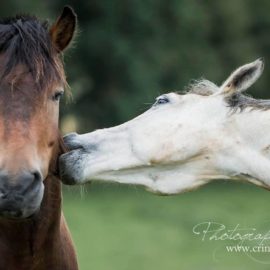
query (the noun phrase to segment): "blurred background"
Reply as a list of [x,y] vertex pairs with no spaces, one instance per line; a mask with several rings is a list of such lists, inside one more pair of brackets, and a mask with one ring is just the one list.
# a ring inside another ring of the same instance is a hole
[[[132,118],[146,110],[160,93],[181,90],[193,79],[204,77],[218,84],[222,83],[232,70],[241,65],[261,57],[265,58],[266,66],[263,76],[250,91],[253,96],[263,98],[270,98],[270,0],[236,0],[219,1],[211,0],[78,0],[74,1],[62,0],[10,0],[1,2],[0,16],[5,17],[20,13],[30,13],[52,22],[60,13],[63,6],[67,4],[71,5],[78,15],[79,25],[77,36],[71,47],[65,54],[65,66],[73,97],[71,101],[66,100],[62,103],[61,114],[61,128],[63,133],[74,131],[82,133],[119,124]],[[262,232],[270,231],[270,216],[267,205],[270,201],[270,193],[266,191],[250,185],[220,181],[190,193],[171,197],[161,197],[147,193],[142,188],[103,184],[94,184],[80,188],[64,188],[64,209],[77,249],[81,269],[109,270],[194,269],[270,269],[270,254],[257,254],[253,257],[243,253],[226,253],[224,241],[204,241],[192,232],[192,227],[201,222],[212,221],[223,223],[231,230],[239,223],[243,227],[253,227]],[[225,244],[236,244],[232,240]]]

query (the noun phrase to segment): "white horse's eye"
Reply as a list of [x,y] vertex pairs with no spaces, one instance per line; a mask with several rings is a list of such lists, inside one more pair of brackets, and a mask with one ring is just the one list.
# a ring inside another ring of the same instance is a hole
[[168,97],[167,96],[163,96],[158,98],[157,99],[154,105],[156,105],[165,104],[170,102]]

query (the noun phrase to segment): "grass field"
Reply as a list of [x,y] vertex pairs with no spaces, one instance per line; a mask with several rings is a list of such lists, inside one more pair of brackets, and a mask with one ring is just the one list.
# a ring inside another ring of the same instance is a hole
[[[93,184],[89,186],[82,192],[77,188],[64,188],[64,211],[76,245],[81,270],[178,270],[182,269],[195,270],[225,270],[229,269],[242,270],[254,269],[259,270],[270,269],[270,252],[250,253],[238,252],[230,253],[226,251],[226,245],[236,245],[239,241],[229,240],[224,241],[218,240],[202,240],[202,236],[194,234],[192,230],[195,225],[204,222],[213,221],[224,224],[229,229],[233,229],[238,223],[243,228],[255,228],[260,233],[267,233],[270,229],[270,213],[269,209],[270,195],[268,191],[247,184],[222,182],[208,185],[196,191],[176,196],[164,197],[150,194],[140,188],[105,184],[107,185]],[[254,245],[254,241],[246,241],[245,245]]]

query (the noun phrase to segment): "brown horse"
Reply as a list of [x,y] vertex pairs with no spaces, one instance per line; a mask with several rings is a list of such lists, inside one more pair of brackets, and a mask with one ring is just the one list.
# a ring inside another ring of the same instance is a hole
[[47,22],[40,22],[37,18],[28,16],[20,16],[0,21],[0,180],[0,270],[32,270],[36,269],[65,270],[78,269],[76,257],[71,238],[61,210],[61,188],[58,176],[57,160],[63,149],[58,129],[59,101],[66,83],[64,71],[61,59],[61,53],[69,44],[73,36],[76,25],[76,16],[71,8],[65,7],[60,17],[50,29]]

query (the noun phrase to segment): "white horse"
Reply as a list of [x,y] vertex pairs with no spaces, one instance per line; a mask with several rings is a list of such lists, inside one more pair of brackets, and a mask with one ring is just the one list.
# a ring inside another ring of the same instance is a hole
[[93,180],[142,185],[152,192],[166,194],[175,194],[196,188],[212,180],[222,179],[245,180],[266,188],[270,188],[270,100],[256,100],[241,93],[248,88],[259,78],[263,70],[263,63],[262,58],[236,69],[220,87],[207,80],[201,80],[191,85],[186,93],[171,93],[160,96],[149,110],[134,119],[116,127],[98,130],[91,133],[80,135],[73,133],[64,138],[66,144],[71,151],[61,156],[60,161],[60,168],[63,181],[67,184],[82,184]]

